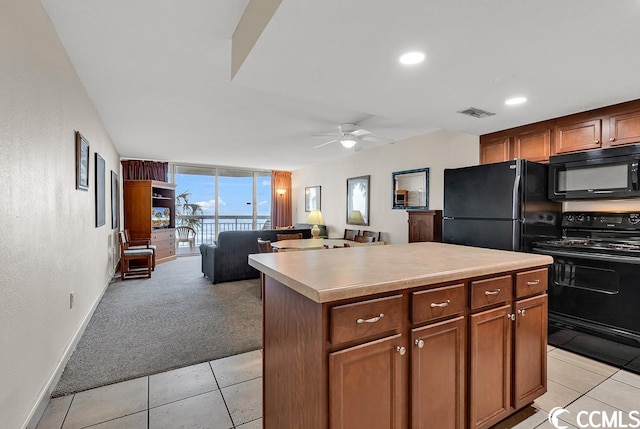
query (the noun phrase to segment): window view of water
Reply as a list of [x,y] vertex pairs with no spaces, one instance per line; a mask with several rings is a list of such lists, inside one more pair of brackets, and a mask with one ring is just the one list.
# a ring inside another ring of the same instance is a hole
[[176,165],[173,177],[176,187],[176,226],[191,226],[196,232],[196,243],[213,243],[219,232],[234,230],[249,230],[262,229],[270,226],[271,210],[271,173],[245,170],[183,166]]

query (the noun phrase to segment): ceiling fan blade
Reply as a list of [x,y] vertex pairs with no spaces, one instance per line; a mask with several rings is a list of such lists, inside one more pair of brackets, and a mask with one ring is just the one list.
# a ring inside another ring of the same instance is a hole
[[358,137],[364,136],[371,133],[371,132],[365,129],[358,129],[354,131],[348,134]]
[[332,143],[339,142],[339,140],[333,140],[326,142],[313,147],[315,149],[319,148]]
[[386,144],[393,143],[394,139],[382,137],[374,136],[365,136],[361,137],[361,140],[376,143],[382,144]]
[[314,137],[318,136],[331,137],[338,137],[341,135],[334,132],[335,133],[325,133],[313,134],[310,136]]

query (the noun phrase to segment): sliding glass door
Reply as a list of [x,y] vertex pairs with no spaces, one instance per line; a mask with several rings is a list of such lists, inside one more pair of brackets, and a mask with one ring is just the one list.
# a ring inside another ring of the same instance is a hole
[[[270,226],[271,210],[271,172],[213,167],[172,165],[172,180],[176,185],[176,226],[189,226],[196,231],[196,243],[213,243],[219,232],[235,230],[255,230]],[[183,252],[178,248],[178,254]]]

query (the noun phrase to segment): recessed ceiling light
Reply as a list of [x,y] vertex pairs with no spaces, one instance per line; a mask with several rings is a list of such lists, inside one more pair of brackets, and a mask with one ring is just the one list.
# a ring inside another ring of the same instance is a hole
[[525,97],[515,97],[513,98],[507,99],[505,102],[506,105],[514,105],[521,104],[527,101],[527,98]]
[[401,63],[405,65],[412,65],[417,64],[425,60],[425,54],[421,52],[413,51],[415,52],[408,52],[402,55],[399,59],[400,63]]

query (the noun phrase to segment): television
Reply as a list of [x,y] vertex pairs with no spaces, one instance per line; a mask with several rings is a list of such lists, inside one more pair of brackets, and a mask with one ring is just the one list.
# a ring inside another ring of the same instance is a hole
[[170,225],[170,216],[171,212],[170,208],[164,207],[153,207],[151,211],[151,215],[152,229],[157,229],[168,228]]

